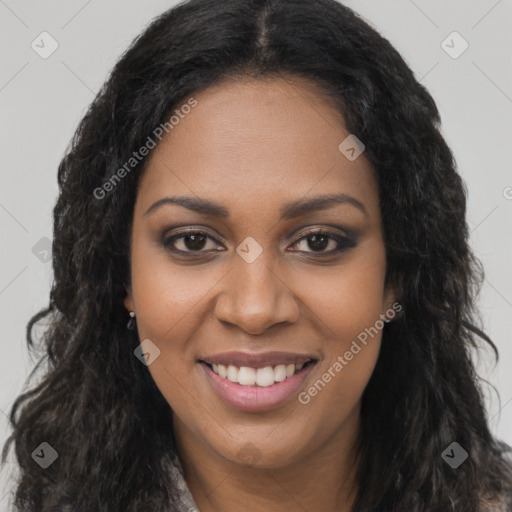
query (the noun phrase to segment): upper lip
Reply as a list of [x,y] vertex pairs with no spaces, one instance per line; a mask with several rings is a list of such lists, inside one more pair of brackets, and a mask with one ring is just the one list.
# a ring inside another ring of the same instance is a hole
[[293,364],[304,364],[311,360],[315,360],[311,355],[286,352],[274,352],[276,351],[256,354],[252,353],[238,352],[228,352],[211,355],[200,359],[201,362],[213,364],[234,365],[232,366],[243,367],[260,368],[270,366]]

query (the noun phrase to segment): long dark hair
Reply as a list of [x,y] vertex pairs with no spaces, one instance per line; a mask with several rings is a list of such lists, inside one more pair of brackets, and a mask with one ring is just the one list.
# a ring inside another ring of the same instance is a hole
[[[132,354],[139,341],[136,331],[126,331],[127,313],[122,302],[130,279],[129,246],[132,217],[138,182],[147,161],[145,157],[106,193],[97,193],[163,123],[167,122],[174,109],[190,96],[229,77],[303,77],[314,81],[337,104],[349,130],[366,144],[365,155],[377,171],[387,257],[387,279],[400,283],[403,317],[385,326],[378,363],[362,397],[361,463],[357,479],[359,491],[353,510],[373,512],[481,511],[485,502],[512,495],[512,470],[505,456],[510,447],[494,439],[488,427],[480,383],[470,356],[482,338],[498,353],[492,341],[481,331],[475,300],[484,274],[468,245],[465,186],[456,170],[453,155],[439,132],[440,118],[435,103],[390,43],[348,8],[333,0],[190,0],[162,14],[131,44],[86,112],[58,169],[59,197],[54,208],[53,281],[48,307],[31,318],[26,329],[29,349],[44,349],[37,367],[46,370],[42,380],[17,398],[10,413],[13,432],[3,449],[3,461],[12,442],[21,471],[15,495],[15,506],[24,512],[85,511],[165,512],[174,504],[178,489],[168,475],[175,444],[170,426],[172,411],[145,368]],[[59,458],[44,471],[30,456],[43,441],[56,449]],[[455,441],[468,453],[468,459],[454,470],[441,455]],[[33,341],[32,328],[45,317],[49,323],[38,345]]]

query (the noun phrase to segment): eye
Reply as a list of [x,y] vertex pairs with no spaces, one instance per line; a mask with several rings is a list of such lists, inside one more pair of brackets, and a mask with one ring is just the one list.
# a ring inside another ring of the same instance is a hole
[[[319,229],[308,233],[295,242],[292,247],[303,245],[297,252],[302,252],[317,253],[321,256],[331,255],[356,246],[356,240],[349,237]],[[219,242],[207,232],[199,230],[187,230],[164,238],[162,243],[170,252],[185,254],[198,254],[224,250],[218,248]],[[207,246],[210,241],[210,247]]]
[[[321,255],[330,255],[356,246],[356,242],[354,239],[346,237],[342,235],[322,230],[314,230],[316,231],[311,231],[296,242],[295,242],[294,246],[300,246],[301,243],[304,249],[299,251],[301,252],[319,253]],[[329,246],[331,250],[325,251]],[[312,250],[304,250],[308,248]]]
[[[164,239],[163,244],[165,247],[174,252],[180,253],[196,253],[209,252],[208,249],[204,250],[207,245],[209,240],[211,241],[218,242],[210,235],[203,231],[194,231],[190,231],[182,232],[168,237]],[[211,247],[210,250],[218,250]]]

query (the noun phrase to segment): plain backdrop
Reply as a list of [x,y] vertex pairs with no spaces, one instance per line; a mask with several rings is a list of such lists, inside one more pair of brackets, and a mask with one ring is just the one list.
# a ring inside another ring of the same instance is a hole
[[[24,383],[36,360],[28,352],[25,341],[26,323],[31,315],[47,305],[52,276],[51,261],[45,252],[52,237],[52,211],[57,195],[57,167],[79,121],[115,63],[130,42],[154,17],[178,2],[161,0],[78,0],[56,1],[0,0],[0,45],[2,56],[0,71],[0,147],[1,155],[0,222],[1,230],[0,307],[2,326],[0,368],[0,442],[4,442],[9,433],[7,415],[14,399],[23,389]],[[484,386],[492,430],[497,436],[512,445],[512,345],[511,341],[512,293],[512,178],[510,158],[512,139],[512,0],[346,0],[345,4],[357,11],[394,45],[435,99],[442,116],[443,132],[454,153],[469,192],[468,212],[472,246],[484,265],[486,277],[479,299],[485,329],[498,346],[501,361],[494,367],[490,352],[475,354],[480,375],[499,390],[501,403],[489,385]],[[7,467],[0,475],[0,510],[6,510],[16,470],[12,450]],[[42,37],[47,50],[57,43],[57,50],[44,59],[33,48]]]

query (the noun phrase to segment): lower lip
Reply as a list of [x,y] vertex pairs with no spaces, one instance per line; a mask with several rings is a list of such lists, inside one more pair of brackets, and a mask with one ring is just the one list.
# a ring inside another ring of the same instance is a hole
[[291,377],[286,378],[285,380],[266,387],[255,386],[243,386],[220,376],[204,363],[200,364],[214,389],[227,404],[237,409],[245,411],[262,411],[277,408],[283,404],[298,392],[315,364],[309,364]]

